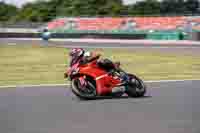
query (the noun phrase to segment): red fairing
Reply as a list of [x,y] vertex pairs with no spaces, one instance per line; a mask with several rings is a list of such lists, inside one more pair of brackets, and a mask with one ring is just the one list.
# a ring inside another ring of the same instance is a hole
[[110,75],[108,75],[108,73],[104,70],[98,67],[97,64],[97,60],[95,60],[85,65],[80,65],[79,68],[79,74],[83,75],[87,75],[93,77],[96,81],[96,85],[97,93],[98,95],[102,95],[110,93],[114,87],[118,85],[120,82],[119,78],[118,77],[114,77]]

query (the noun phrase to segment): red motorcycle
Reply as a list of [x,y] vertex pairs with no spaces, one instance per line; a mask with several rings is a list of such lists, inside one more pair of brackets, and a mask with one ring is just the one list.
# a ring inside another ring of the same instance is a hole
[[[65,78],[67,78],[68,77],[71,82],[71,88],[73,93],[77,96],[82,99],[95,99],[102,96],[115,96],[119,97],[123,95],[124,94],[126,94],[131,97],[141,97],[145,95],[146,91],[146,87],[142,80],[135,75],[127,73],[120,68],[120,73],[118,72],[113,71],[109,72],[105,70],[105,69],[98,65],[98,58],[100,57],[97,57],[93,59],[88,63],[84,64],[80,64],[79,62],[75,64],[65,72]],[[118,63],[118,67],[120,67],[120,63]],[[121,75],[125,75],[123,77],[123,79]]]

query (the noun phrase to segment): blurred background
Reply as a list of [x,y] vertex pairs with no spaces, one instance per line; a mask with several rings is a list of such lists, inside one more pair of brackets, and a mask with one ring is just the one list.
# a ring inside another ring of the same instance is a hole
[[[112,38],[113,33],[119,38],[125,36],[132,39],[143,39],[166,40],[200,40],[199,30],[200,32],[200,19],[199,15],[200,11],[200,2],[197,0],[108,0],[69,0],[0,0],[0,37],[4,35],[1,34],[7,32],[19,33],[42,33],[43,37],[45,32],[49,32],[53,34],[58,33],[66,35],[79,34],[74,37],[80,38],[82,34],[88,37],[101,37],[106,35]],[[35,35],[29,36],[28,37],[36,36]],[[56,35],[56,37],[62,37],[57,35]],[[5,36],[9,38],[9,35]]]

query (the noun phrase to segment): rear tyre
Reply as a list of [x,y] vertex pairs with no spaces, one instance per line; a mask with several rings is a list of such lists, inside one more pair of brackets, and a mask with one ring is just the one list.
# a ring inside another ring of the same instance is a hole
[[132,74],[129,74],[129,75],[131,82],[127,85],[126,92],[128,96],[133,97],[143,97],[145,95],[146,91],[146,86],[142,80],[136,76]]
[[85,88],[82,88],[80,83],[79,78],[76,78],[72,79],[71,86],[72,91],[75,95],[81,99],[87,100],[91,100],[96,98],[97,94],[96,89],[96,82],[93,78],[89,77],[86,77],[87,84]]

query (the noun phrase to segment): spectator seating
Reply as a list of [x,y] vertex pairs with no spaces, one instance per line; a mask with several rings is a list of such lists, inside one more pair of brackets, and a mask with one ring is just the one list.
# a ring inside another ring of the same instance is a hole
[[[80,31],[105,31],[120,30],[124,29],[133,30],[142,30],[140,31],[147,30],[156,30],[161,31],[176,30],[186,25],[189,19],[188,17],[184,17],[180,16],[181,17],[128,17],[114,18],[110,17],[98,18],[74,18],[72,21],[71,18],[60,18],[48,23],[47,25],[49,30],[50,29],[66,28],[70,27],[66,25],[68,25],[73,23],[74,24],[72,28],[75,30]],[[191,21],[195,23],[195,24],[193,28],[196,29],[200,30],[200,18],[195,18]]]

